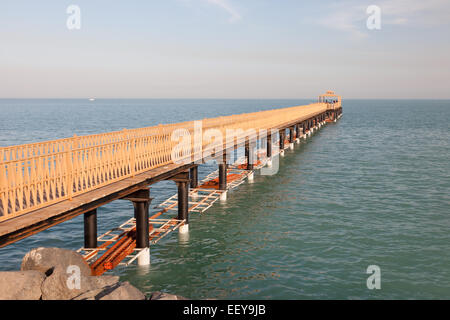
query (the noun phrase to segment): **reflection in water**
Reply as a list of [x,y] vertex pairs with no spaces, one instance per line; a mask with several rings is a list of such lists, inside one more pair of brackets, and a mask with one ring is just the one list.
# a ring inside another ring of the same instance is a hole
[[189,242],[189,232],[183,232],[185,233],[178,232],[178,238],[180,246],[188,246]]
[[[152,264],[148,265],[137,266],[136,271],[137,275],[142,276],[148,275],[151,271],[151,265]],[[150,258],[151,259],[151,255]],[[151,260],[150,261],[151,264]]]

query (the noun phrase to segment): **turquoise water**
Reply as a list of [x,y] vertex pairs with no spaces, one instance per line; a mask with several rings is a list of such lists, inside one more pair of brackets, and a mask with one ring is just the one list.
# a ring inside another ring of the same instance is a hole
[[[193,298],[282,299],[446,298],[450,299],[450,101],[424,100],[344,100],[344,117],[335,124],[328,124],[304,144],[298,145],[281,159],[279,173],[273,176],[256,175],[253,184],[245,183],[230,193],[226,203],[217,203],[203,215],[191,214],[189,240],[183,240],[174,233],[150,249],[152,262],[149,271],[133,266],[113,271],[147,293],[161,290]],[[0,100],[0,146],[85,134],[166,123],[308,103],[308,100],[99,100],[92,102],[78,100]],[[82,216],[0,250],[0,270],[19,269],[21,257],[30,249],[39,246],[52,246],[76,249],[83,244]],[[132,217],[132,205],[126,201],[116,201],[99,209],[99,231],[105,231]],[[152,186],[153,207],[175,192],[174,182],[163,182]],[[368,265],[378,265],[381,270],[381,290],[368,290],[366,284]],[[199,168],[201,178],[216,167],[210,163]]]

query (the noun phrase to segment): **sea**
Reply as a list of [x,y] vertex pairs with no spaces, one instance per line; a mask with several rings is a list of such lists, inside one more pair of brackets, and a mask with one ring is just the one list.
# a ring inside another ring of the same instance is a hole
[[[450,100],[349,100],[343,99],[343,118],[324,127],[286,153],[280,160],[278,173],[271,175],[260,175],[257,171],[253,183],[246,182],[230,192],[226,202],[217,202],[203,214],[191,213],[189,238],[181,237],[174,231],[151,248],[151,264],[148,268],[132,265],[110,271],[148,294],[161,291],[196,299],[450,299]],[[173,99],[115,100],[1,99],[0,104],[0,147],[118,130],[286,107],[311,103],[313,99],[268,100],[208,99]],[[83,246],[83,217],[79,216],[16,243],[0,249],[0,271],[19,270],[22,258],[33,247],[57,247],[75,250]],[[133,216],[132,203],[118,199],[98,209],[99,234],[119,225]],[[176,193],[175,184],[169,180],[151,186],[151,212],[156,212],[155,206]],[[218,166],[212,161],[198,167],[201,179]]]

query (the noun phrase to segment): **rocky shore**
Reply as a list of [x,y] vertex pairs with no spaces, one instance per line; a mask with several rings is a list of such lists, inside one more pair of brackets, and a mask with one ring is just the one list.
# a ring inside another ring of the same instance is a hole
[[122,283],[118,276],[105,275],[99,276],[92,276],[89,266],[79,254],[70,250],[55,248],[38,248],[30,251],[23,258],[20,271],[14,271],[0,272],[0,300],[188,300],[183,297],[155,291],[151,296],[146,296],[139,290],[126,281]]

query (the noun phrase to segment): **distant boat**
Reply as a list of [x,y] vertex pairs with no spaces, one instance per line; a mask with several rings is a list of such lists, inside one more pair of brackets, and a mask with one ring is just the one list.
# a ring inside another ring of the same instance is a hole
[[94,98],[90,98],[89,101],[95,101],[95,99]]

